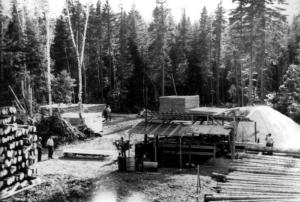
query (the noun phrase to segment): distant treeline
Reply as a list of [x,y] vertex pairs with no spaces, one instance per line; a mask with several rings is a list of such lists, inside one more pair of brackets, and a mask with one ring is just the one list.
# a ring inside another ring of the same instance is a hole
[[[153,108],[157,107],[158,97],[162,95],[200,95],[200,105],[216,105],[220,106],[229,103],[239,106],[255,103],[263,103],[265,99],[274,104],[274,100],[269,100],[271,92],[278,92],[287,96],[291,89],[283,91],[279,89],[286,84],[287,75],[295,76],[297,74],[286,73],[290,64],[298,65],[299,61],[300,21],[297,15],[294,20],[292,26],[288,26],[286,19],[281,8],[285,1],[265,0],[256,1],[234,0],[236,7],[231,11],[225,11],[221,3],[217,5],[214,14],[209,14],[206,8],[199,8],[200,19],[192,23],[184,9],[179,22],[175,22],[170,11],[163,2],[159,3],[153,11],[153,17],[150,23],[144,21],[139,11],[133,6],[129,12],[125,12],[121,5],[118,12],[113,11],[108,0],[99,1],[94,5],[90,5],[85,51],[82,69],[83,89],[83,103],[110,103],[114,111],[132,112],[144,107]],[[28,15],[25,8],[19,5],[17,1],[12,1],[11,15],[7,16],[1,14],[0,65],[0,101],[2,105],[9,104],[14,98],[8,89],[8,85],[12,86],[19,99],[26,105],[32,96],[34,104],[47,103],[46,68],[46,24],[43,12],[47,12],[45,8],[47,0],[42,0],[36,7],[43,14]],[[51,23],[53,32],[51,44],[52,94],[53,102],[78,102],[78,70],[76,54],[72,41],[68,21],[67,12],[65,8],[61,15]],[[86,5],[82,5],[79,0],[73,0],[68,3],[75,40],[80,50],[82,43],[84,25],[87,14]],[[292,101],[298,103],[296,95]]]

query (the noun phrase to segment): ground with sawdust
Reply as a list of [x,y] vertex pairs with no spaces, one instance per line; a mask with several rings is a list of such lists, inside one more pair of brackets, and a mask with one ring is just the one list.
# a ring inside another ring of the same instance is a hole
[[[117,171],[117,164],[116,159],[118,154],[112,142],[123,136],[126,140],[128,137],[128,128],[141,120],[125,117],[121,118],[117,118],[113,121],[104,125],[104,136],[83,141],[78,141],[71,144],[61,145],[55,151],[53,160],[47,160],[46,154],[43,155],[43,161],[35,165],[38,170],[38,174],[44,183],[30,190],[23,192],[6,201],[45,201],[62,202],[67,201],[74,202],[78,201],[89,202],[116,202],[118,201],[133,202],[162,201],[160,202],[175,201],[197,201],[196,191],[197,177],[195,169],[188,169],[181,171],[177,169],[160,169],[158,173],[153,174],[147,173],[121,173]],[[95,149],[111,151],[111,156],[101,160],[66,159],[62,158],[62,151],[66,148]],[[219,167],[209,164],[206,166],[201,166],[201,194],[198,196],[202,199],[204,194],[214,192],[213,188],[216,184],[209,176],[212,171]],[[131,139],[133,143],[144,138],[142,136],[134,135]],[[219,169],[222,169],[224,162],[220,162]],[[215,170],[221,172],[223,170]]]

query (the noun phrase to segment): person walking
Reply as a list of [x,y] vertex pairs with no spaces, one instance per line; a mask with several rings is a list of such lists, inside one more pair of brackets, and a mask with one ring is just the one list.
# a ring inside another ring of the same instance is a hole
[[38,157],[38,162],[40,162],[42,158],[42,148],[41,137],[39,137],[37,143]]
[[107,113],[107,117],[110,122],[111,120],[111,110],[110,105],[107,105],[106,109]]
[[50,136],[47,141],[47,144],[46,144],[48,148],[48,159],[53,159],[54,144],[54,141],[52,137]]

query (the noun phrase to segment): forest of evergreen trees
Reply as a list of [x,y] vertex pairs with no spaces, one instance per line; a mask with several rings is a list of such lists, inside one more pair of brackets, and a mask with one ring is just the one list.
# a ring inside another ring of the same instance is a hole
[[[82,103],[110,103],[115,111],[134,112],[147,105],[149,109],[157,107],[159,95],[199,95],[201,105],[228,106],[240,106],[267,102],[286,114],[291,115],[300,111],[300,70],[299,66],[300,56],[300,14],[294,17],[293,22],[289,25],[283,12],[282,5],[286,4],[285,0],[231,0],[236,4],[233,10],[225,10],[222,5],[222,0],[216,7],[214,13],[209,13],[206,8],[199,8],[199,20],[192,22],[183,8],[181,19],[176,23],[165,1],[157,1],[151,22],[146,22],[139,11],[133,6],[128,13],[120,6],[118,13],[112,10],[109,0],[100,0],[94,5],[84,5],[78,0],[69,0],[59,18],[50,20],[51,40],[50,54],[51,58],[51,85],[53,102],[78,103],[79,75],[82,80]],[[17,0],[13,0],[9,12],[3,12],[3,0],[0,3],[0,105],[10,105],[15,99],[9,87],[10,86],[26,108],[32,98],[35,107],[48,102],[47,77],[47,0],[38,1],[33,16],[26,9],[26,5],[21,5]],[[78,69],[78,60],[74,42],[80,54],[85,41],[85,45],[80,75]],[[84,39],[84,29],[87,21],[86,40]],[[73,31],[74,41],[70,30],[70,22]],[[68,22],[68,12],[70,17]]]

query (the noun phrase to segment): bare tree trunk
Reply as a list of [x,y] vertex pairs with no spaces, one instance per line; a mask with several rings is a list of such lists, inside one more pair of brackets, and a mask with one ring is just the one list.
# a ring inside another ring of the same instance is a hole
[[50,28],[49,17],[46,13],[46,30],[47,34],[46,48],[47,68],[47,80],[48,98],[48,104],[50,105],[49,112],[50,116],[52,116],[52,99],[51,82],[51,66],[50,61],[51,63],[50,54]]
[[68,0],[66,0],[67,6],[66,6],[67,8],[68,22],[72,40],[73,44],[73,45],[75,49],[78,65],[78,69],[79,85],[78,96],[79,112],[79,116],[82,120],[82,110],[83,112],[82,105],[82,67],[84,56],[85,42],[86,38],[86,34],[89,16],[89,5],[87,5],[86,18],[84,29],[84,32],[82,42],[81,55],[79,55],[79,49],[78,44],[76,44],[72,27],[69,9],[68,6]]
[[251,5],[252,13],[251,20],[250,41],[250,60],[249,77],[249,85],[248,90],[249,104],[253,104],[253,62],[254,56],[253,51],[254,47],[254,22],[253,5]]
[[239,107],[240,106],[241,106],[240,96],[240,92],[239,81],[238,82],[239,78],[238,71],[238,66],[236,58],[237,56],[235,50],[233,54],[234,64],[235,79],[236,93],[236,101]]
[[[4,79],[4,68],[2,62],[3,64],[3,53],[2,48],[3,50],[2,46],[3,47],[2,43],[3,41],[3,33],[2,18],[2,13],[0,16],[0,81],[3,81]],[[1,10],[0,12],[2,12]]]
[[175,95],[178,95],[177,92],[176,86],[174,78],[173,73],[171,74],[173,86]]
[[82,65],[83,69],[83,73],[84,85],[84,103],[87,103],[87,99],[88,101],[87,96],[87,86],[85,85],[87,85],[86,70],[85,62],[84,61]]
[[[70,67],[68,54],[66,50],[66,48],[64,48],[64,51],[66,56],[67,62],[67,66],[68,72],[70,75],[71,77],[71,72]],[[75,90],[73,85],[72,88],[72,92],[73,90],[72,95],[73,99],[73,103],[75,103],[76,98],[75,97]]]
[[265,47],[266,49],[265,44],[265,25],[266,23],[264,15],[263,14],[262,25],[263,31],[262,35],[262,39],[261,56],[260,54],[261,59],[260,74],[260,91],[261,89],[260,94],[261,92],[260,99],[263,100],[264,98],[264,75],[265,59]]

